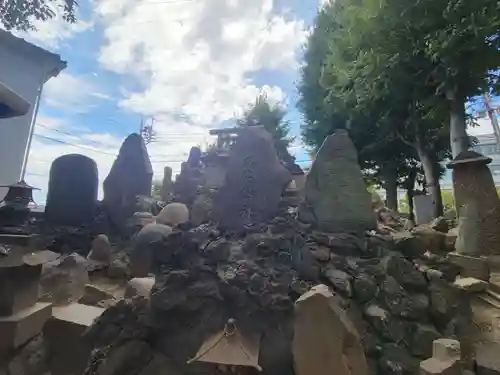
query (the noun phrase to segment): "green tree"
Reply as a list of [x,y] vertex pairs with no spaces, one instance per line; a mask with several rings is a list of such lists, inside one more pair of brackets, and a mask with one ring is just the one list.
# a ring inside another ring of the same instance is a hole
[[294,138],[289,136],[290,128],[289,122],[285,120],[286,113],[280,105],[274,104],[270,104],[266,95],[261,93],[256,99],[255,103],[249,107],[237,121],[238,126],[251,126],[262,125],[273,137],[278,156],[285,165],[290,166],[295,163],[295,158],[289,153],[288,149],[289,145],[293,142]]
[[33,24],[33,20],[40,20],[45,21],[56,16],[55,9],[59,8],[62,12],[63,19],[70,23],[76,22],[75,12],[77,5],[76,0],[65,0],[62,4],[57,0],[39,0],[35,1],[21,0],[3,0],[0,4],[0,22],[7,31],[15,30],[22,31],[35,30]]
[[[377,166],[379,180],[385,183],[392,206],[398,204],[393,181],[408,181],[410,171],[415,175],[414,159],[419,158],[425,174],[426,182],[436,201],[436,215],[443,214],[439,182],[440,162],[446,155],[447,145],[442,152],[442,135],[447,116],[444,97],[436,94],[437,85],[427,84],[426,74],[432,67],[432,62],[422,54],[415,53],[408,48],[408,42],[398,34],[393,34],[392,23],[397,21],[381,13],[382,4],[378,1],[367,0],[362,3],[353,1],[340,0],[325,8],[317,19],[316,27],[311,35],[305,57],[306,62],[299,87],[301,98],[299,105],[307,120],[303,132],[306,143],[319,145],[323,137],[346,122],[360,154],[360,161]],[[369,140],[369,153],[363,152],[364,146],[357,138]],[[320,112],[331,121],[319,119],[312,114]],[[309,94],[315,87],[317,91],[316,96]],[[311,111],[318,106],[322,111]],[[320,92],[324,99],[318,102]],[[315,57],[314,53],[324,53]]]

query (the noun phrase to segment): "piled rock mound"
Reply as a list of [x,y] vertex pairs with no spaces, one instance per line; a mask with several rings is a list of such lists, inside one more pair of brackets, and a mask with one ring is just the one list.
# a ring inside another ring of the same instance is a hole
[[[321,184],[308,184],[316,191],[306,195],[306,205],[301,209],[309,224],[304,224],[283,207],[268,220],[244,225],[236,230],[229,225],[220,226],[207,224],[188,230],[175,229],[170,235],[144,245],[144,250],[151,258],[156,281],[149,298],[140,297],[122,300],[106,310],[85,335],[95,348],[85,375],[163,374],[188,375],[216,374],[229,369],[196,361],[189,363],[205,340],[223,329],[228,319],[235,319],[238,329],[244,334],[260,336],[259,365],[262,369],[246,368],[238,374],[291,375],[310,375],[295,372],[292,345],[294,333],[294,302],[318,282],[328,285],[335,294],[339,306],[346,312],[362,341],[370,373],[389,375],[416,374],[420,361],[432,355],[432,341],[441,336],[462,338],[468,334],[470,315],[468,300],[444,278],[445,272],[427,267],[422,272],[417,261],[425,251],[415,251],[413,238],[395,239],[369,230],[376,226],[374,212],[350,210],[349,222],[343,223],[333,216],[343,217],[336,204],[346,208],[348,191],[355,193],[353,199],[359,199],[364,193],[360,187],[342,188],[346,195],[344,200],[323,200],[330,205],[330,211],[314,200],[320,194],[328,194],[328,186]],[[316,220],[323,220],[328,227],[353,228],[351,233],[325,233],[314,229],[326,227]],[[266,190],[249,187],[243,193],[266,194]],[[350,181],[362,183],[351,170]],[[337,179],[329,178],[320,181],[344,181],[338,174]],[[251,209],[251,199],[246,198],[246,208]],[[261,217],[257,212],[251,212],[252,217]],[[335,173],[341,174],[342,170],[335,167]],[[467,346],[461,346],[467,357]],[[335,337],[335,331],[326,333]]]

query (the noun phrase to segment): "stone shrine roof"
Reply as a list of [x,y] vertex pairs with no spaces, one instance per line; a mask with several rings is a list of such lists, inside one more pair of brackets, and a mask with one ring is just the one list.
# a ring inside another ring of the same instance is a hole
[[462,152],[446,165],[448,169],[453,169],[455,166],[473,163],[482,164],[486,165],[491,163],[492,159],[476,152],[471,150],[467,150]]

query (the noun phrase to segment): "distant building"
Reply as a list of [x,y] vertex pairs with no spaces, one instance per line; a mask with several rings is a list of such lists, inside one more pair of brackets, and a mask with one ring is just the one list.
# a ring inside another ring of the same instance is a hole
[[[497,144],[494,134],[487,134],[485,135],[479,135],[475,136],[477,142],[473,148],[473,150],[485,156],[490,157],[493,161],[488,165],[492,173],[496,186],[500,186],[500,148]],[[445,174],[441,181],[441,187],[444,189],[452,189],[451,170],[446,170]]]
[[[10,33],[0,29],[0,81],[31,104],[29,111],[23,116],[2,120],[0,124],[1,133],[0,144],[0,185],[7,185],[15,183],[20,179],[28,154],[43,86],[49,79],[58,75],[66,66],[66,62],[62,61],[59,55],[54,54],[14,36]],[[0,200],[5,195],[6,191],[0,191]],[[77,90],[80,88],[72,88]]]

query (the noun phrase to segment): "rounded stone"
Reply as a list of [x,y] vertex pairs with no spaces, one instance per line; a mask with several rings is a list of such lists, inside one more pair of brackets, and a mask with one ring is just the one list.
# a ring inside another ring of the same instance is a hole
[[175,202],[169,204],[163,208],[156,218],[156,223],[166,225],[173,227],[180,225],[189,221],[189,210],[185,204]]

